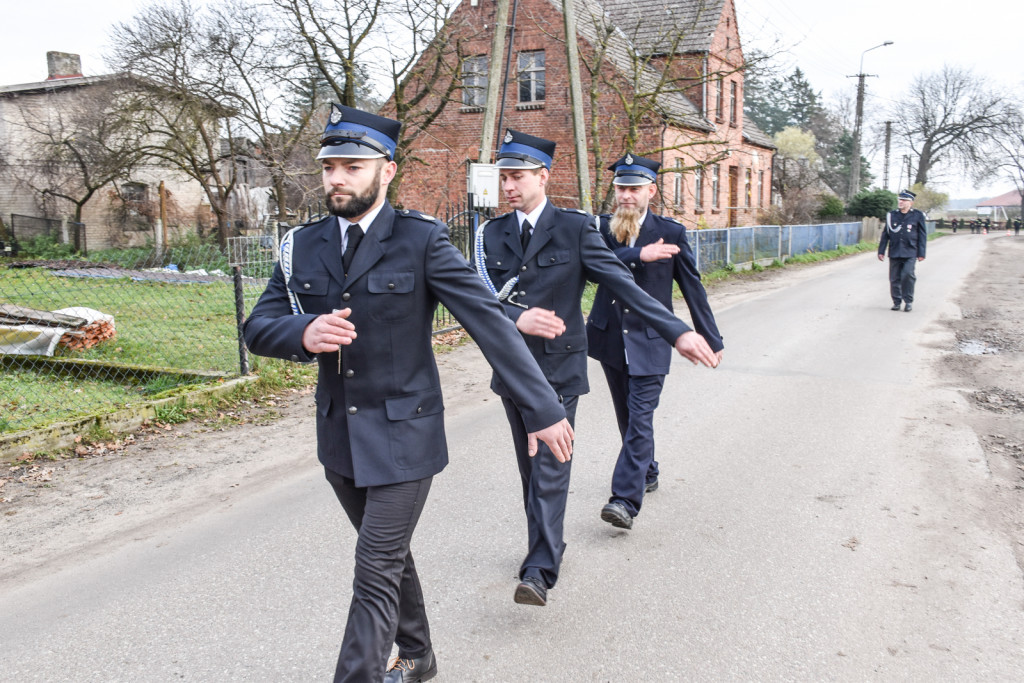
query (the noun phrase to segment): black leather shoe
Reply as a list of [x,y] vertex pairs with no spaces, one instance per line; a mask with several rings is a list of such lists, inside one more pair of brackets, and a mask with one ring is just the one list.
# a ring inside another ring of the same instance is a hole
[[897,302],[896,304],[895,302],[891,308],[892,311],[899,311],[900,309],[900,303]]
[[514,595],[514,602],[521,604],[539,606],[546,606],[546,587],[542,584],[540,580],[534,577],[529,576],[522,579],[516,588]]
[[432,679],[437,673],[435,654],[431,651],[422,657],[416,658],[406,658],[394,657],[389,664],[384,679],[384,683],[416,683]]
[[601,519],[609,523],[618,528],[631,529],[633,524],[633,519],[621,503],[611,502],[604,506],[601,512]]
[[655,491],[659,488],[659,483],[658,478],[650,481],[646,482],[645,487],[645,493],[651,493]]
[[912,310],[912,304],[908,303],[906,305],[905,303],[904,311],[907,312],[911,312]]

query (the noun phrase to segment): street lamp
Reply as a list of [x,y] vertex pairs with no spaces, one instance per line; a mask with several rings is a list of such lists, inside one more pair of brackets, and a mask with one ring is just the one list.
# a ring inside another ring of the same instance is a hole
[[865,87],[865,76],[863,68],[864,55],[870,51],[893,44],[893,40],[885,42],[863,51],[861,57],[859,71],[856,76],[858,80],[855,123],[853,139],[853,150],[852,154],[849,199],[857,194],[860,188],[861,135],[862,130],[863,106]]

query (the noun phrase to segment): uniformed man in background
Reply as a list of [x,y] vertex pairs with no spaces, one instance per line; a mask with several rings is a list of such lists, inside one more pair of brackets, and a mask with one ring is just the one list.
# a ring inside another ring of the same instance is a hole
[[916,279],[915,268],[916,262],[925,260],[927,237],[924,213],[911,207],[917,194],[905,189],[898,196],[898,208],[886,214],[886,224],[881,236],[878,249],[878,259],[884,262],[886,249],[888,245],[890,290],[893,303],[891,310],[899,312],[901,303],[905,303],[903,311],[910,312],[913,304]]
[[[586,338],[581,299],[587,279],[607,287],[619,297],[662,338],[692,362],[714,367],[719,360],[706,341],[637,286],[628,270],[603,241],[593,216],[580,210],[555,208],[545,197],[556,143],[509,129],[496,156],[502,194],[514,211],[483,224],[477,232],[474,257],[478,272],[518,328],[548,380],[561,399],[570,423],[574,422],[578,397],[588,392]],[[501,397],[510,424],[520,472],[528,530],[528,548],[519,572],[520,579],[513,596],[518,604],[545,606],[548,592],[556,583],[564,550],[563,525],[570,478],[570,462],[561,462],[542,446],[535,458],[529,457],[523,415],[512,399],[503,377],[494,376],[491,387]]]
[[[245,343],[257,354],[296,361],[319,361],[315,399],[318,456],[327,478],[357,534],[351,602],[334,680],[355,683],[414,683],[432,678],[437,671],[424,600],[409,545],[433,479],[448,463],[441,389],[431,342],[434,311],[439,301],[453,313],[477,342],[522,421],[524,457],[533,455],[538,437],[546,444],[545,457],[556,463],[570,458],[573,434],[562,405],[499,304],[450,241],[444,223],[414,211],[393,209],[384,197],[398,167],[393,160],[401,123],[340,105],[333,105],[321,143],[322,180],[331,217],[292,230],[283,241],[280,262],[244,326]],[[398,656],[388,665],[393,643],[398,645]]]
[[[641,508],[644,495],[659,487],[659,467],[655,457],[653,418],[671,362],[671,346],[605,285],[599,285],[587,324],[588,354],[600,362],[609,388],[622,441],[612,478],[611,497],[600,513],[602,519],[616,527],[630,529]],[[609,167],[614,173],[615,215],[599,217],[602,237],[620,260],[630,268],[638,285],[672,312],[673,281],[679,285],[696,331],[686,334],[700,334],[721,362],[724,347],[681,222],[650,212],[649,205],[657,191],[658,161],[627,154]]]

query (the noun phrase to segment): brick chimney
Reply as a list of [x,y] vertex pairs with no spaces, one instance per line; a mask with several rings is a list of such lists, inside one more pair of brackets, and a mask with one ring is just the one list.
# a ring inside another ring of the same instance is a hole
[[48,80],[76,77],[81,77],[82,75],[80,55],[53,51],[47,52]]

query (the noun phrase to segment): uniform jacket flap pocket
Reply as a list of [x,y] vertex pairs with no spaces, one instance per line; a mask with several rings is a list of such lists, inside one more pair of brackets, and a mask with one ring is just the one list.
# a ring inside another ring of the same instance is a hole
[[646,337],[653,339],[659,339],[662,337],[655,328],[651,327],[646,327]]
[[596,314],[592,311],[588,319],[588,325],[601,330],[607,330],[608,326],[608,321],[606,316]]
[[414,283],[414,273],[411,271],[407,272],[394,272],[390,273],[382,272],[371,272],[368,276],[368,288],[369,292],[378,294],[397,293],[408,293],[413,291]]
[[331,404],[331,397],[329,393],[324,392],[316,395],[315,399],[316,409],[319,414],[325,417],[328,415]]
[[570,250],[547,250],[537,255],[537,262],[539,266],[544,267],[553,266],[570,262]]
[[321,273],[299,273],[293,274],[288,283],[289,289],[296,294],[318,296],[326,296],[330,280],[329,274],[325,272]]
[[388,420],[397,421],[437,414],[443,411],[443,401],[440,389],[432,389],[424,391],[385,399]]
[[546,353],[551,354],[560,354],[581,352],[586,350],[586,334],[577,334],[575,335],[563,335],[551,340],[545,340],[544,344]]

